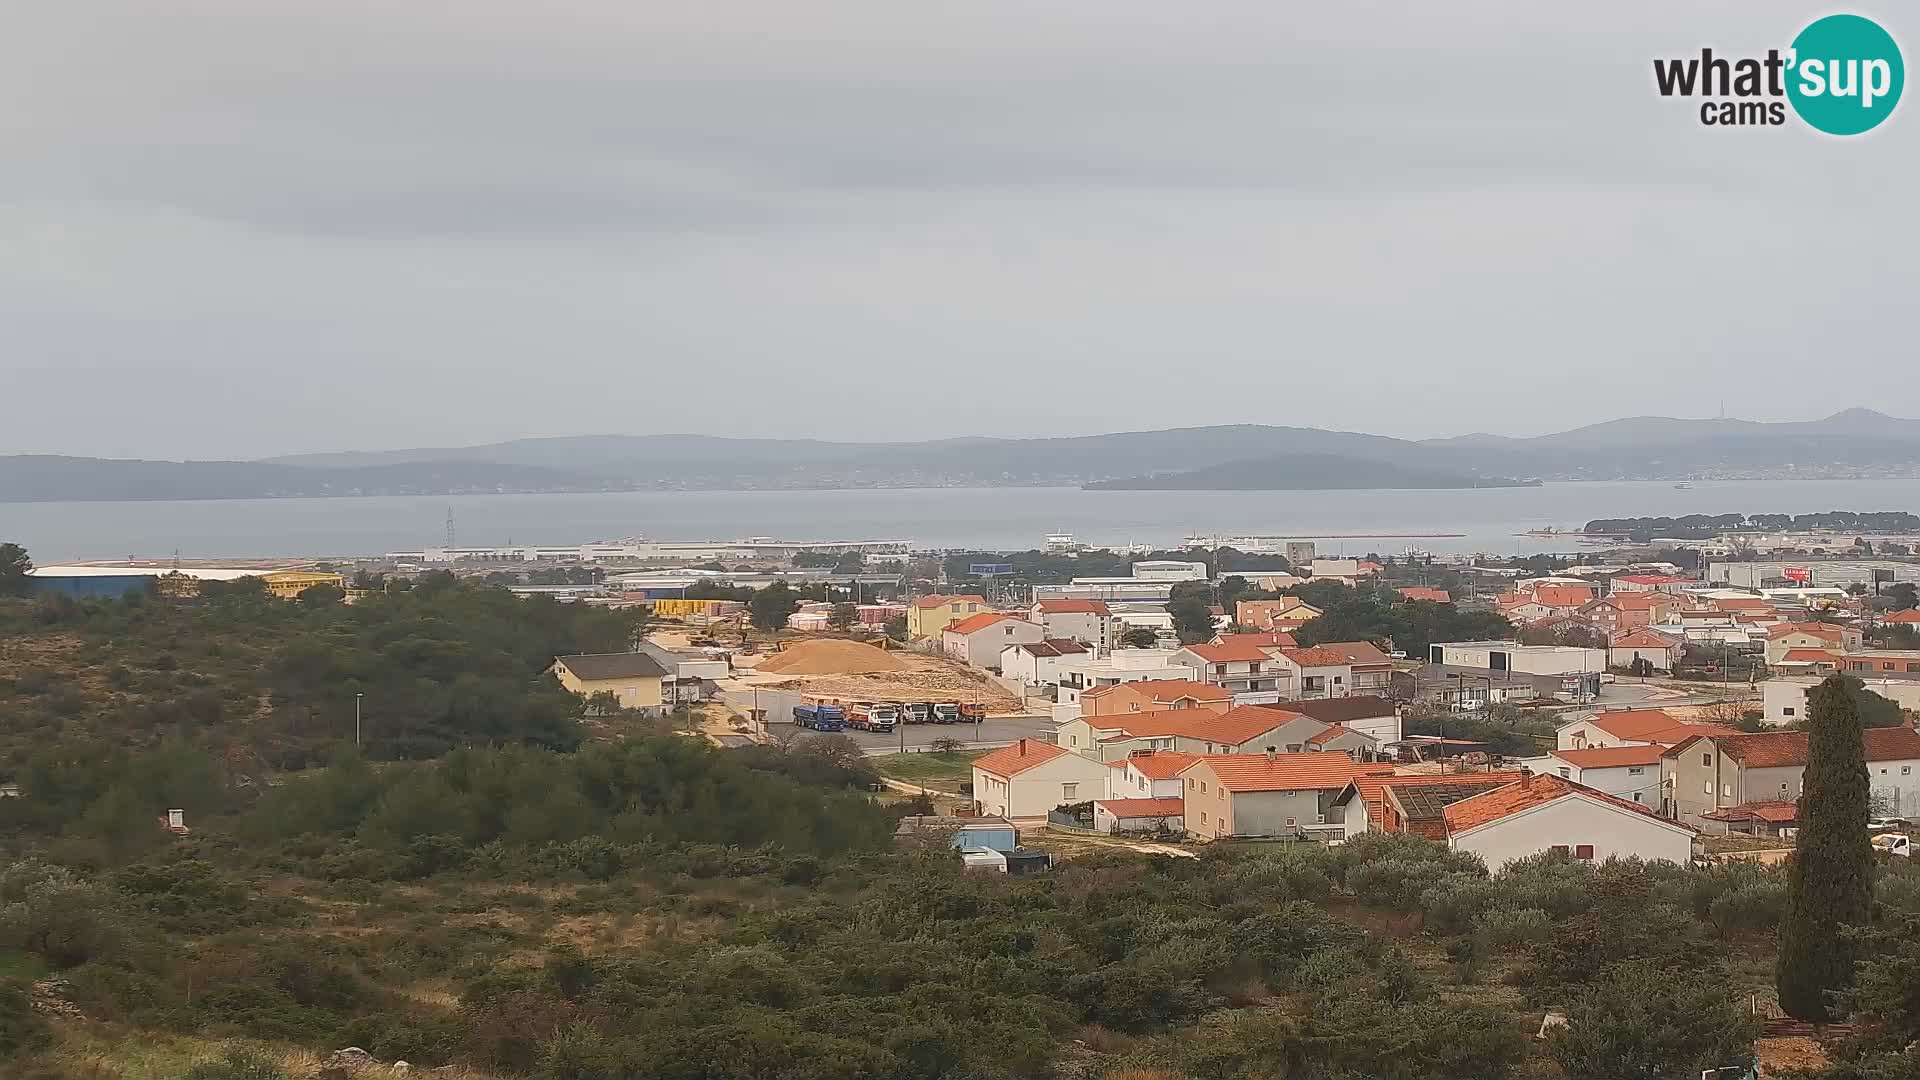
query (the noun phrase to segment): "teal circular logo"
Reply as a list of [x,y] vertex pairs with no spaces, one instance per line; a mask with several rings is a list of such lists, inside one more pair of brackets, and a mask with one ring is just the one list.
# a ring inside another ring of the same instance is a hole
[[1787,91],[1791,105],[1802,119],[1817,130],[1834,135],[1854,135],[1868,131],[1884,121],[1897,105],[1904,85],[1904,67],[1899,46],[1877,22],[1854,14],[1835,14],[1810,23],[1793,41],[1792,69]]

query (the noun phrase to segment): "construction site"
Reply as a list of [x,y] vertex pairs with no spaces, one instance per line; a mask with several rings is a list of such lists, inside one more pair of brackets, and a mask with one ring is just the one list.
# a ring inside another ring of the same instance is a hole
[[989,716],[1021,713],[1022,701],[986,673],[947,658],[901,650],[888,651],[854,640],[822,638],[792,641],[773,654],[734,656],[733,688],[798,693],[815,699],[903,704],[934,701],[978,703]]

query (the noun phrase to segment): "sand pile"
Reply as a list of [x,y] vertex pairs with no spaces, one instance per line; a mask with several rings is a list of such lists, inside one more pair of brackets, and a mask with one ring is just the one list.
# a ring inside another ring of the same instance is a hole
[[756,668],[758,672],[801,675],[832,675],[907,671],[911,665],[873,646],[854,641],[830,639],[819,639],[800,642],[782,649],[779,653],[760,662]]

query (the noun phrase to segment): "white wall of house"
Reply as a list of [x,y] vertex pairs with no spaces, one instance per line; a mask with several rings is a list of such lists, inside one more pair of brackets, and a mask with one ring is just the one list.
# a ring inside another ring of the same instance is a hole
[[1557,749],[1577,749],[1647,745],[1643,740],[1622,739],[1594,725],[1590,718],[1557,729]]
[[1685,865],[1691,857],[1693,835],[1689,831],[1658,818],[1617,807],[1573,793],[1548,803],[1451,836],[1450,846],[1479,855],[1495,871],[1508,863],[1564,844],[1571,851],[1590,844],[1595,862],[1612,857],[1637,857],[1647,860],[1665,860]]
[[[1764,722],[1775,727],[1806,719],[1806,695],[1819,679],[1782,678],[1768,680],[1762,683]],[[1920,680],[1894,679],[1865,679],[1867,689],[1898,704],[1905,710],[1920,711]]]
[[1003,649],[1009,644],[1038,642],[1044,638],[1045,632],[1039,625],[1016,619],[1003,619],[964,635],[947,629],[942,635],[943,649],[947,654],[974,667],[987,668],[998,664]]
[[1066,612],[1062,613],[1044,613],[1036,621],[1042,622],[1048,638],[1077,640],[1103,653],[1111,649],[1113,642],[1112,625],[1114,621],[1111,617],[1089,612]]
[[1183,816],[1178,814],[1141,818],[1142,817],[1117,818],[1104,807],[1097,804],[1094,809],[1094,826],[1097,832],[1112,833],[1116,831],[1135,832],[1149,832],[1163,830],[1177,832],[1182,830]]
[[1608,650],[1610,666],[1621,668],[1631,668],[1637,660],[1644,658],[1652,665],[1655,671],[1664,672],[1671,671],[1675,660],[1681,650],[1677,648],[1633,648],[1613,647]]
[[1063,657],[1050,655],[1037,656],[1016,645],[1008,645],[1002,649],[999,664],[1003,676],[1020,683],[1035,686],[1051,685],[1058,681],[1058,666]]
[[1584,768],[1556,757],[1548,756],[1533,760],[1538,763],[1529,766],[1534,772],[1555,774],[1631,802],[1637,802],[1657,811],[1662,801],[1662,769],[1659,763],[1637,766],[1616,766]]
[[1010,778],[1003,778],[976,768],[973,772],[973,794],[985,814],[1009,817],[1042,817],[1060,803],[1086,801],[1104,797],[1108,766],[1083,756],[1068,752]]

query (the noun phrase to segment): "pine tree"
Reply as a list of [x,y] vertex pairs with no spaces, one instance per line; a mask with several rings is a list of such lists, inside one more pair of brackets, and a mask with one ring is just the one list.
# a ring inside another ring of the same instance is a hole
[[1809,693],[1808,753],[1798,814],[1799,828],[1776,970],[1776,983],[1782,1008],[1793,1017],[1808,1020],[1828,1019],[1833,1005],[1831,993],[1852,986],[1854,956],[1841,928],[1867,924],[1870,918],[1873,857],[1866,826],[1869,815],[1870,777],[1865,761],[1860,716],[1855,698],[1842,675],[1825,680]]

